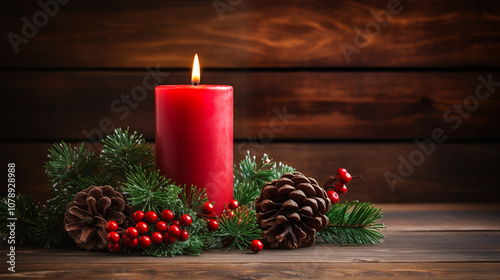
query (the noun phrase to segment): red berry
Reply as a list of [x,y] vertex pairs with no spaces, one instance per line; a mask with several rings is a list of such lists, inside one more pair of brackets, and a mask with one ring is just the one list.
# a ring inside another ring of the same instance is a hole
[[140,246],[144,248],[148,248],[151,244],[151,240],[149,236],[144,235],[140,237],[139,242]]
[[137,229],[133,227],[129,227],[126,231],[126,234],[129,239],[134,239],[138,237],[139,233]]
[[155,212],[151,211],[148,211],[145,215],[145,220],[149,223],[151,224],[157,221],[158,217],[158,216]]
[[144,234],[149,230],[149,226],[144,222],[140,222],[135,225],[137,226],[135,226],[139,233],[140,234]]
[[339,194],[332,190],[330,191],[328,191],[327,194],[328,198],[331,200],[332,204],[334,204],[338,203],[339,199]]
[[234,217],[235,215],[234,211],[232,210],[227,209],[224,214],[228,216],[230,218]]
[[186,230],[182,230],[178,238],[179,241],[185,241],[189,238],[189,234]]
[[106,228],[105,226],[107,232],[110,233],[110,232],[114,232],[118,230],[118,226],[117,222],[113,221],[109,221],[108,223],[107,221]]
[[259,240],[253,240],[250,246],[250,248],[253,252],[257,253],[261,251],[263,248],[263,243]]
[[348,172],[344,172],[346,173],[343,173],[339,175],[338,174],[338,179],[340,183],[345,184],[350,182],[352,178],[352,177]]
[[233,199],[233,200],[230,201],[228,205],[229,209],[236,209],[240,206],[239,205],[238,201]]
[[209,202],[205,202],[202,207],[202,211],[203,213],[208,215],[214,212],[214,208],[213,204],[212,204]]
[[345,194],[347,191],[347,187],[343,183],[339,182],[335,185],[335,191],[339,194]]
[[175,237],[171,237],[167,234],[169,233],[165,233],[163,237],[164,243],[164,244],[169,245],[175,243],[175,239],[176,241]]
[[169,237],[173,237],[176,238],[180,235],[181,231],[179,227],[180,226],[174,225],[170,225],[168,229],[168,233]]
[[120,239],[120,235],[118,233],[113,231],[113,232],[108,233],[107,238],[107,240],[111,243],[118,243]]
[[162,220],[168,223],[172,221],[174,218],[174,212],[170,210],[164,210],[162,213]]
[[108,246],[108,250],[113,253],[119,252],[120,248],[120,244],[116,243],[109,243]]
[[192,221],[192,217],[189,215],[185,214],[181,216],[179,220],[180,220],[180,224],[184,226],[188,226],[191,225]]
[[159,232],[153,232],[151,236],[151,240],[153,244],[158,245],[162,243],[163,241],[163,235]]
[[218,222],[214,219],[210,219],[207,223],[207,227],[209,231],[215,231],[217,230],[219,225],[218,226]]
[[128,245],[130,248],[134,248],[138,246],[139,241],[138,238],[132,238],[134,239],[129,239],[128,244]]
[[163,221],[158,221],[155,226],[155,230],[159,232],[165,232],[168,228],[167,224]]
[[348,171],[344,168],[339,168],[337,171],[337,175],[342,175],[340,174],[345,173]]
[[133,220],[137,223],[143,220],[143,219],[145,215],[145,213],[143,211],[139,210],[137,211],[133,214]]
[[170,225],[173,225],[180,226],[180,221],[178,220],[173,220]]

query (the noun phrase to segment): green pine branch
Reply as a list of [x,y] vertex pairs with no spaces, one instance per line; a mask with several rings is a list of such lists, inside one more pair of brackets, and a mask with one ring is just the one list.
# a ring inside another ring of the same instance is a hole
[[191,188],[185,185],[182,187],[181,196],[181,200],[184,205],[190,209],[199,210],[204,203],[209,201],[209,200],[206,193],[206,189],[202,189],[192,185]]
[[179,194],[182,189],[174,184],[170,184],[170,180],[161,175],[159,170],[155,171],[146,170],[139,166],[133,170],[126,173],[126,179],[122,186],[122,192],[126,197],[127,201],[131,207],[137,210],[150,211],[154,211],[157,213],[161,213],[164,209],[169,209],[175,212],[179,209],[182,209],[182,202],[179,198]]
[[220,247],[227,247],[229,250],[237,247],[241,250],[248,248],[251,242],[255,239],[260,239],[261,233],[256,221],[256,214],[254,210],[248,210],[247,207],[240,207],[240,208],[233,210],[234,215],[230,215],[226,213],[223,213],[220,218],[218,231],[213,235],[219,238],[218,244],[219,242]]
[[376,244],[382,243],[382,240],[386,237],[379,231],[383,228],[385,228],[384,224],[376,221],[383,216],[381,208],[377,208],[372,204],[368,202],[362,202],[354,201],[333,205],[332,207],[326,214],[330,221],[328,226],[324,230],[319,233],[326,242],[335,243],[345,245],[355,244],[359,245]]
[[272,181],[274,179],[278,180],[283,174],[288,173],[292,173],[296,172],[296,169],[281,162],[277,163],[275,162],[271,170],[273,171],[273,176],[271,177]]
[[267,154],[264,154],[260,161],[257,161],[255,156],[251,156],[249,150],[245,157],[238,165],[234,164],[234,199],[238,200],[241,205],[245,205],[252,206],[255,199],[259,196],[261,189],[264,184],[273,180],[274,179],[279,179],[284,173],[295,172],[295,169],[287,165],[281,163],[275,163],[269,158]]
[[123,180],[129,172],[134,171],[135,167],[140,166],[144,169],[152,169],[154,166],[154,155],[153,150],[146,142],[144,138],[135,131],[133,134],[129,135],[129,127],[124,132],[121,128],[117,128],[114,132],[102,140],[103,145],[101,154],[100,156],[107,171],[117,177],[118,180]]
[[69,202],[73,200],[76,193],[89,186],[82,186],[82,183],[89,178],[95,178],[100,169],[100,163],[94,152],[88,151],[83,143],[79,146],[73,147],[72,145],[61,142],[53,145],[49,150],[48,159],[50,160],[45,163],[45,172],[51,183],[50,185],[51,197],[48,204],[54,204],[65,207]]
[[53,145],[49,150],[48,158],[50,159],[45,165],[45,170],[48,177],[53,183],[64,183],[72,180],[76,180],[80,177],[95,174],[99,169],[99,163],[94,153],[93,152],[89,152],[83,143],[79,146],[75,147],[62,141],[61,143]]
[[34,222],[35,223],[30,230],[33,231],[31,242],[34,246],[44,248],[71,247],[75,247],[74,242],[65,230],[63,224],[65,208],[62,209],[57,206],[53,206],[49,208],[43,209],[40,214]]

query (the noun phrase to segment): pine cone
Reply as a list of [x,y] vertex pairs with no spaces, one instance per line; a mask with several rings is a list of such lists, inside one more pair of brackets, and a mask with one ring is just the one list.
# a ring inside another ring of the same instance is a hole
[[90,187],[76,194],[74,201],[70,202],[66,208],[64,224],[67,231],[78,247],[88,250],[101,250],[106,248],[108,244],[106,230],[105,228],[108,221],[115,221],[124,227],[132,213],[131,207],[125,203],[122,194],[116,191],[110,186],[90,186]]
[[285,174],[278,180],[274,180],[264,185],[260,195],[256,201],[257,222],[262,230],[262,239],[272,248],[281,248],[294,249],[300,247],[307,247],[315,244],[315,234],[325,228],[329,222],[328,218],[324,214],[331,208],[331,202],[327,196],[326,191],[312,178],[308,178],[298,172]]

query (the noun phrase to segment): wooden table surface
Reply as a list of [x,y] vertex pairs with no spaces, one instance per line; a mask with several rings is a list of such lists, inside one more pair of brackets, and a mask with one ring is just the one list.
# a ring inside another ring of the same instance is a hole
[[260,279],[331,279],[341,277],[345,279],[384,279],[388,278],[407,279],[500,279],[500,204],[386,204],[377,206],[383,207],[386,238],[384,244],[369,246],[340,246],[321,243],[317,243],[313,247],[294,250],[265,250],[257,254],[236,250],[231,251],[215,250],[208,251],[197,257],[189,256],[180,256],[173,258],[160,258],[138,255],[125,254],[121,255],[73,250],[16,249],[16,273],[8,272],[6,262],[2,261],[1,279],[35,279],[39,278],[56,279],[168,279]]

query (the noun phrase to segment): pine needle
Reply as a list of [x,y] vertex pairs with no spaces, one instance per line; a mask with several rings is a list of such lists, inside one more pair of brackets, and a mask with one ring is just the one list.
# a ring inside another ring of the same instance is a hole
[[124,132],[121,128],[117,128],[114,132],[102,140],[103,146],[101,156],[105,166],[109,172],[118,177],[118,180],[125,178],[127,173],[133,170],[135,167],[140,166],[144,169],[152,169],[154,166],[154,156],[153,149],[149,147],[144,139],[134,131],[135,132],[129,136],[129,127]]
[[344,245],[348,245],[355,244],[359,245],[376,244],[382,243],[382,241],[385,237],[380,231],[380,229],[385,228],[384,224],[375,222],[383,216],[381,208],[377,208],[372,204],[368,202],[362,202],[354,201],[333,205],[332,207],[326,214],[330,221],[329,225],[324,230],[319,233],[326,242],[336,243]]
[[185,206],[191,209],[198,210],[199,210],[204,203],[208,201],[209,201],[206,193],[206,189],[201,189],[195,186],[193,186],[189,187],[185,185],[182,187],[181,196],[181,200]]
[[273,180],[274,179],[279,179],[284,173],[295,172],[295,169],[287,165],[281,163],[275,163],[269,158],[267,154],[264,154],[260,161],[257,161],[255,156],[251,156],[248,150],[245,157],[238,165],[234,165],[234,198],[242,205],[247,205],[253,208],[253,203],[260,193],[261,189],[264,184]]
[[94,153],[87,150],[83,143],[78,147],[74,147],[70,144],[67,144],[63,142],[54,144],[49,150],[48,156],[50,160],[45,165],[45,170],[48,177],[53,183],[60,183],[76,179],[83,176],[97,172],[99,168],[99,163]]
[[159,170],[155,171],[148,171],[139,166],[126,174],[126,180],[122,186],[122,193],[126,195],[127,201],[133,209],[145,211],[154,211],[157,213],[161,213],[164,209],[169,209],[175,212],[182,207],[182,203],[178,196],[182,189],[174,184],[170,184],[170,180],[161,175]]
[[50,204],[54,204],[63,208],[71,201],[78,192],[90,186],[90,185],[85,186],[81,183],[88,177],[94,177],[98,174],[100,167],[100,162],[94,153],[87,150],[83,143],[79,146],[73,148],[72,145],[61,142],[53,145],[49,150],[48,156],[50,160],[45,163],[45,171],[51,183],[50,188],[51,193]]
[[221,214],[218,231],[214,235],[220,238],[220,246],[227,247],[228,251],[237,247],[241,250],[248,248],[251,242],[255,239],[260,239],[261,231],[257,225],[256,218],[256,214],[254,210],[248,210],[247,207],[241,207],[234,210],[233,209],[234,215],[229,215],[225,213]]

